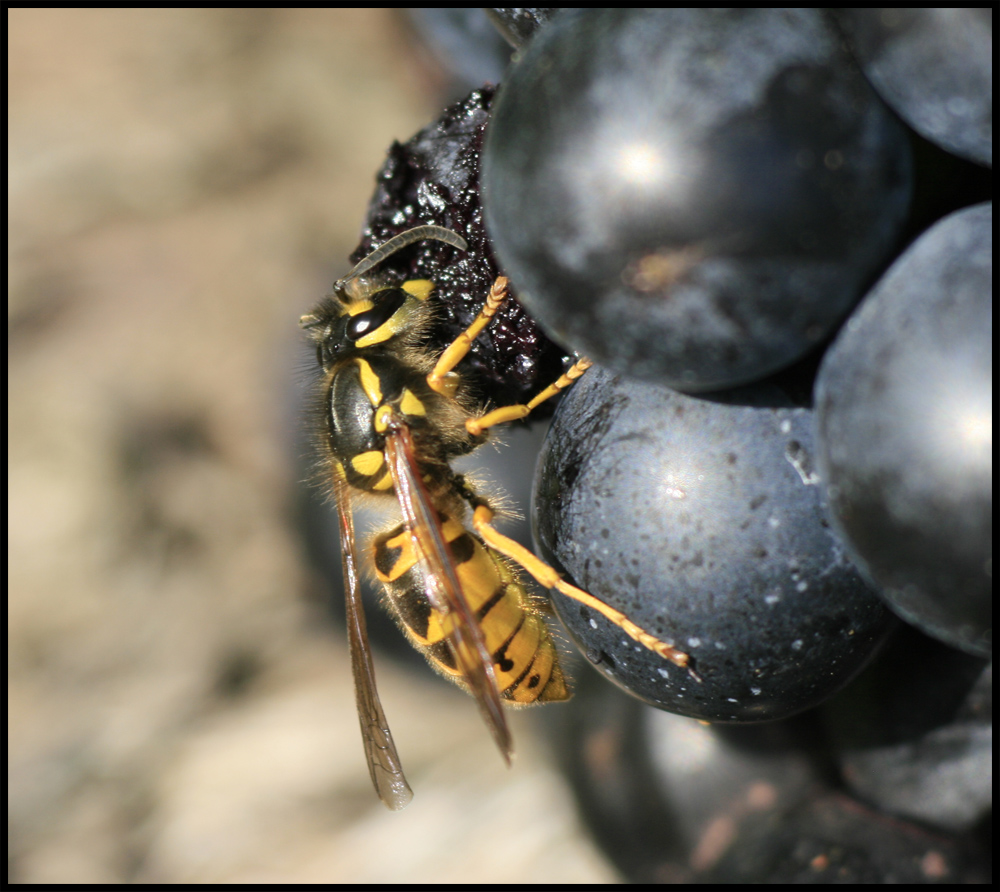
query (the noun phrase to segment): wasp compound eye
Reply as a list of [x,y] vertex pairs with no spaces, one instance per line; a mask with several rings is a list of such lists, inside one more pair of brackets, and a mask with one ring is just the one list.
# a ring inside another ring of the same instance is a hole
[[379,292],[375,297],[376,305],[371,309],[360,313],[352,317],[347,324],[346,335],[348,339],[355,341],[376,330],[391,318],[404,303],[407,296],[405,291],[400,288],[390,288]]

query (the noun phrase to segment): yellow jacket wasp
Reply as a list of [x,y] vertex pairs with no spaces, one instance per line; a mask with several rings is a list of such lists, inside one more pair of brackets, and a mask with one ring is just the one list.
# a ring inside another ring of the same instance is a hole
[[687,655],[654,637],[608,605],[561,579],[556,571],[491,525],[496,509],[451,467],[452,460],[483,445],[492,426],[526,417],[537,406],[571,384],[591,364],[584,358],[528,403],[479,412],[457,366],[506,298],[506,279],[497,278],[477,319],[436,358],[421,345],[434,312],[429,300],[434,283],[416,278],[395,286],[373,273],[388,256],[420,240],[433,239],[466,251],[464,238],[445,228],[428,225],[402,232],[365,257],[300,324],[314,342],[322,373],[322,449],[339,516],[350,653],[365,754],[376,791],[388,808],[401,809],[412,798],[378,697],[360,594],[359,567],[350,500],[352,492],[394,497],[402,513],[403,523],[374,539],[371,550],[376,575],[405,634],[437,670],[473,694],[503,756],[509,763],[512,744],[501,701],[516,705],[567,699],[570,695],[540,603],[521,585],[517,565],[547,588],[553,588],[595,610],[651,650],[681,666],[689,664]]

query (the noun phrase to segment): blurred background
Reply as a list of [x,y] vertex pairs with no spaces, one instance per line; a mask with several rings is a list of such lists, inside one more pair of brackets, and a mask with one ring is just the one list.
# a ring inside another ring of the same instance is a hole
[[470,699],[429,675],[376,656],[382,696],[416,799],[403,813],[390,814],[375,798],[362,757],[345,637],[328,609],[329,583],[309,569],[296,520],[305,449],[300,407],[312,360],[296,321],[347,267],[385,151],[431,121],[451,96],[408,26],[387,10],[23,10],[8,11],[9,190],[8,217],[9,881],[25,883],[202,882],[610,882],[617,875],[581,832],[569,794],[539,739],[537,712],[512,716],[519,754],[512,771],[505,769]]

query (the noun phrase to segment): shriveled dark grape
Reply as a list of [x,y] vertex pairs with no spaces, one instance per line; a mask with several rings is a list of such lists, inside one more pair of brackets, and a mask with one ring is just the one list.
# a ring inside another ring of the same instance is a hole
[[[443,350],[479,313],[498,272],[483,223],[479,185],[482,141],[495,90],[487,86],[445,109],[440,118],[403,143],[394,143],[377,178],[361,242],[351,257],[352,263],[361,260],[374,248],[409,228],[430,223],[456,231],[468,241],[469,251],[460,252],[437,241],[422,241],[394,255],[378,267],[380,273],[397,279],[426,278],[434,282],[435,325],[427,342],[431,350]],[[475,342],[459,370],[480,387],[483,398],[500,405],[525,401],[560,375],[566,351],[553,343],[514,298],[502,305],[490,327]],[[548,406],[540,408],[539,415],[547,414]],[[509,291],[516,298],[516,284]]]

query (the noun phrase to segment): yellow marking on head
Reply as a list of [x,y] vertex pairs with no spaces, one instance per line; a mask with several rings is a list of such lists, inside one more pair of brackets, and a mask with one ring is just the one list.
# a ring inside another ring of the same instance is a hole
[[433,282],[425,279],[409,280],[401,284],[401,288],[421,301],[425,301],[430,295],[434,288]]
[[361,348],[366,348],[388,340],[397,333],[397,327],[392,324],[392,318],[368,334],[359,339],[355,343],[356,347]]
[[351,460],[351,464],[355,471],[365,476],[374,476],[384,465],[384,456],[381,451],[373,450],[354,456]]
[[400,408],[404,415],[411,416],[422,416],[426,415],[426,408],[421,400],[408,388],[404,388],[403,394],[400,403]]
[[369,363],[363,359],[359,358],[355,359],[360,371],[360,383],[366,395],[373,406],[380,406],[382,399],[381,382]]
[[[412,327],[415,321],[422,317],[426,311],[422,306],[423,298],[418,294],[414,294],[405,286],[410,283],[405,283],[401,287],[409,296],[399,308],[384,322],[377,328],[357,340],[355,346],[362,349],[376,344],[383,343]],[[419,284],[423,280],[413,280]],[[423,290],[418,287],[418,291]]]
[[348,316],[355,316],[368,311],[374,308],[374,303],[369,299],[361,299],[346,304],[345,308]]

